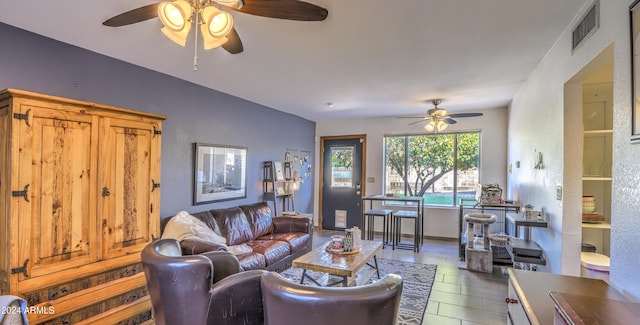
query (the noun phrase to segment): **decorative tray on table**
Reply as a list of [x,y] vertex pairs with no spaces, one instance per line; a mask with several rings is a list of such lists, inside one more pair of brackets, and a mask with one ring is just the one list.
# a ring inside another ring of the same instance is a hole
[[355,249],[351,251],[345,251],[342,249],[334,249],[329,246],[331,245],[327,245],[325,248],[326,251],[331,254],[338,255],[354,255],[359,253],[360,251],[360,249]]

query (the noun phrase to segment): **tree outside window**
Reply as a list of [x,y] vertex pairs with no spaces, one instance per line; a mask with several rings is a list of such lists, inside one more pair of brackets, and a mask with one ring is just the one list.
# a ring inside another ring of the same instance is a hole
[[331,161],[332,165],[331,176],[331,187],[352,187],[353,177],[353,163],[354,147],[350,146],[348,147],[335,147],[331,148]]
[[473,199],[475,195],[475,189],[479,181],[479,131],[469,133],[455,133],[385,137],[385,193],[400,196],[424,196],[425,204],[456,206],[461,198],[468,198]]

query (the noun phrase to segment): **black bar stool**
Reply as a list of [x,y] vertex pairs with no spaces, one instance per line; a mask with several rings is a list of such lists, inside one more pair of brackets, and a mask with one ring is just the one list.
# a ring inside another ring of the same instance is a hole
[[[419,215],[417,211],[412,211],[400,210],[393,213],[392,218],[393,237],[392,244],[392,248],[394,251],[396,247],[400,249],[413,249],[414,252],[419,253],[421,244],[421,236]],[[413,220],[414,224],[414,239],[413,244],[405,243],[401,243],[401,223],[402,219]]]
[[375,221],[376,217],[383,217],[383,248],[388,245],[392,241],[391,234],[391,225],[393,214],[393,210],[383,209],[371,209],[364,212],[366,223],[365,227],[366,231],[366,239],[370,240],[374,239]]

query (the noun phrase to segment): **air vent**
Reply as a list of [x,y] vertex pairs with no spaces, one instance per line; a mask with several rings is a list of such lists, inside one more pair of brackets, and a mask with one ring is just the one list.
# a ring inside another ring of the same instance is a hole
[[589,8],[586,13],[572,31],[572,52],[576,50],[582,43],[598,29],[599,25],[599,1],[595,1]]

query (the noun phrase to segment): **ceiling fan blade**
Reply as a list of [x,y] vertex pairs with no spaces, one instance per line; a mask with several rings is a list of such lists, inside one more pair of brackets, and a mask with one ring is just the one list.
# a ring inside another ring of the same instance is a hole
[[223,44],[222,47],[228,52],[232,54],[237,54],[242,52],[243,50],[243,45],[241,40],[235,29],[233,27],[227,36],[228,41]]
[[111,27],[118,27],[136,23],[150,19],[158,17],[158,9],[159,3],[157,3],[137,8],[115,16],[103,22],[103,25]]
[[483,113],[460,113],[458,114],[449,114],[448,118],[449,117],[453,118],[457,118],[472,117],[483,116]]
[[449,124],[455,124],[458,122],[451,118],[444,118],[442,119],[441,119],[444,123]]
[[313,4],[296,0],[244,0],[244,5],[239,8],[234,5],[229,5],[228,7],[233,10],[249,14],[272,18],[303,21],[320,21],[325,20],[328,14],[328,10]]
[[425,119],[417,121],[407,124],[409,125],[413,125],[421,123],[426,121],[428,120]]

